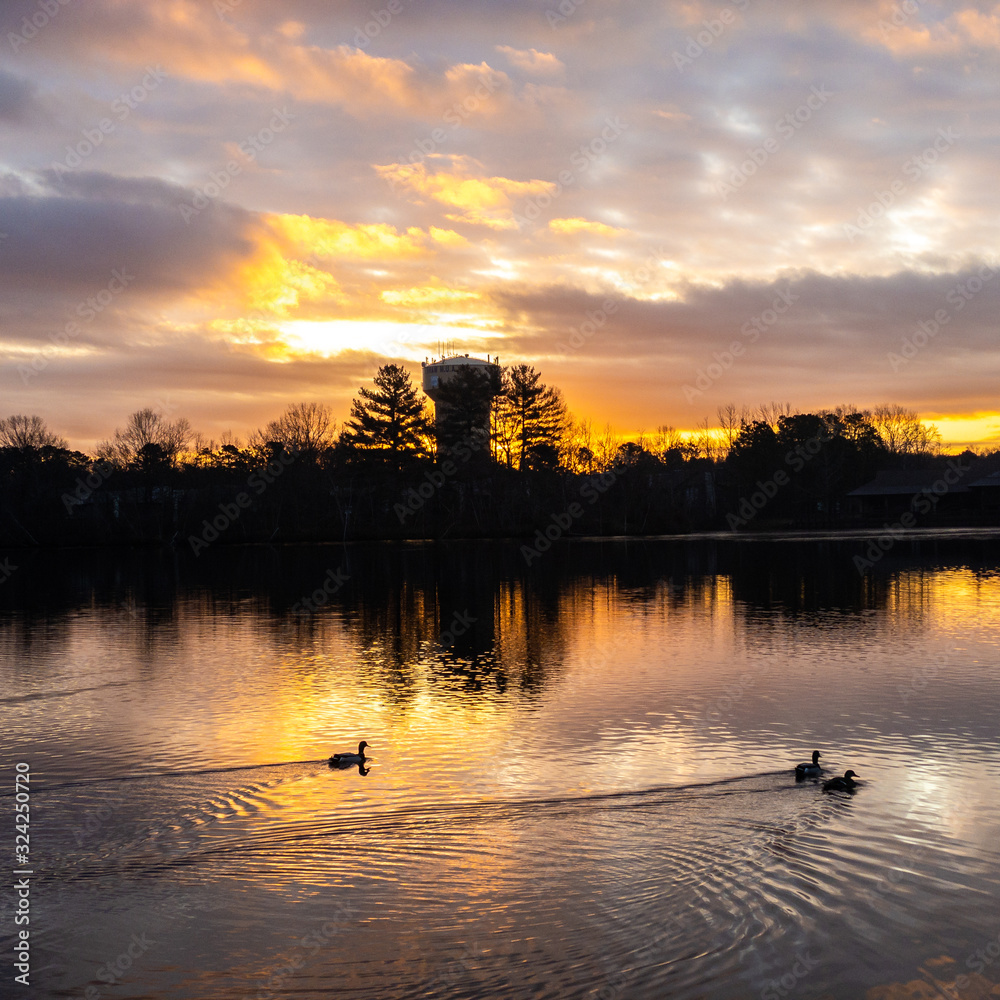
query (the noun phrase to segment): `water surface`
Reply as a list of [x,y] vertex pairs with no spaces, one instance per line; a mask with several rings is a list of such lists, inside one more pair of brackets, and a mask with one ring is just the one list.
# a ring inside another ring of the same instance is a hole
[[[25,555],[0,593],[2,772],[24,760],[32,768],[32,977],[40,996],[225,998],[582,997],[905,997],[918,988],[966,998],[1000,991],[1000,749],[997,736],[1000,593],[997,538],[954,531],[902,541],[866,576],[853,563],[869,539],[819,538],[568,543],[527,566],[517,543],[218,549],[203,554],[82,552]],[[789,768],[819,747],[829,775],[852,767],[864,780],[855,794],[824,794],[816,781],[795,782]],[[370,742],[368,770],[328,768],[327,755]],[[3,947],[10,954],[12,897],[5,896]]]

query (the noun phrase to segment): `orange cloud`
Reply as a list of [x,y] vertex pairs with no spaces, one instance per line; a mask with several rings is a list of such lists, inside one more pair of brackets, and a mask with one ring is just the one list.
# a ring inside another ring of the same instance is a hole
[[464,157],[453,157],[452,161],[456,170],[428,173],[426,163],[376,165],[375,170],[395,188],[400,187],[419,195],[423,195],[458,211],[445,215],[449,220],[487,226],[496,230],[517,229],[517,223],[514,217],[514,200],[531,195],[554,191],[556,186],[553,182],[538,180],[518,181],[502,177],[475,176],[471,172],[473,161]]
[[596,221],[589,220],[579,217],[563,218],[554,219],[549,222],[549,229],[556,233],[572,235],[582,232],[587,232],[599,235],[612,237],[622,234],[625,230],[607,225]]
[[428,253],[428,234],[415,226],[401,233],[395,227],[385,224],[362,224],[352,225],[339,221],[300,215],[272,215],[267,217],[273,232],[286,249],[296,254],[315,255],[316,259],[329,257],[346,259],[386,260],[417,257]]
[[565,71],[565,64],[551,53],[540,51],[534,48],[523,50],[516,49],[510,46],[498,45],[495,50],[506,55],[511,64],[529,73],[548,76],[560,74]]
[[434,279],[428,284],[421,286],[383,291],[380,296],[381,300],[389,304],[419,307],[449,305],[481,300],[484,296],[479,292],[467,289],[449,287]]
[[851,12],[845,11],[865,41],[882,45],[895,54],[955,54],[971,47],[1000,48],[1000,5],[988,13],[971,8],[954,12],[941,21],[933,22],[925,20],[924,13],[916,3],[900,4],[895,0],[880,0],[874,9],[862,7]]
[[290,19],[270,32],[250,34],[252,23],[244,28],[238,20],[206,15],[205,5],[191,0],[160,0],[134,9],[130,26],[130,45],[122,46],[111,15],[104,26],[99,16],[89,25],[88,45],[110,62],[137,67],[156,59],[169,69],[169,76],[218,85],[234,83],[261,87],[306,101],[339,106],[356,117],[384,114],[440,119],[449,107],[460,108],[461,117],[498,115],[510,106],[514,88],[508,75],[486,64],[456,64],[438,72],[415,67],[402,59],[373,55],[351,43],[327,47],[304,43],[305,24]]

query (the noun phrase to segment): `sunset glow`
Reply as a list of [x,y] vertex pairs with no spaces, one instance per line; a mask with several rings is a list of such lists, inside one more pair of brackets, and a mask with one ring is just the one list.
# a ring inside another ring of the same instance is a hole
[[[628,16],[611,0],[568,5],[569,13],[520,2],[505,4],[501,20],[490,3],[372,6],[227,0],[214,6],[179,0],[69,4],[36,29],[37,3],[17,0],[4,7],[0,113],[9,132],[0,187],[0,279],[5,287],[0,362],[6,412],[37,413],[76,447],[90,447],[130,412],[166,396],[204,434],[245,433],[296,401],[326,401],[342,422],[358,385],[388,360],[416,367],[441,344],[537,365],[562,390],[573,416],[628,434],[665,424],[692,430],[723,406],[786,402],[797,411],[899,403],[938,428],[947,449],[1000,445],[995,233],[1000,209],[990,122],[997,112],[1000,6],[845,3],[831,7],[687,3],[644,7]],[[135,278],[94,309],[116,268]]]

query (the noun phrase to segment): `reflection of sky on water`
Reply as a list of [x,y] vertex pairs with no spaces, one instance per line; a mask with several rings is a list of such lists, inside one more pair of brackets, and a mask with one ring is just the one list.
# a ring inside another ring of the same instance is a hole
[[[1,703],[9,720],[6,758],[31,760],[38,786],[80,782],[37,795],[42,867],[61,876],[38,894],[45,920],[89,906],[79,887],[96,881],[115,906],[84,932],[64,927],[66,980],[73,989],[109,957],[126,925],[207,888],[221,914],[176,914],[161,933],[166,954],[183,956],[177,996],[215,997],[266,973],[338,904],[356,907],[360,923],[324,947],[304,974],[306,995],[335,987],[373,996],[362,959],[395,969],[401,983],[428,982],[475,946],[460,973],[480,991],[527,988],[530,968],[544,965],[556,994],[582,997],[610,982],[625,996],[697,996],[718,975],[716,995],[759,993],[798,948],[811,947],[820,959],[814,984],[833,983],[838,1000],[890,979],[956,975],[942,955],[960,967],[996,913],[1000,820],[995,712],[1000,576],[990,569],[988,543],[939,544],[926,561],[901,551],[879,577],[857,575],[849,542],[576,544],[525,571],[515,545],[360,547],[350,551],[351,581],[314,616],[295,615],[294,603],[344,557],[340,549],[222,550],[202,563],[161,555],[64,554],[59,577],[44,557],[3,594]],[[812,781],[796,785],[787,769],[819,747],[829,774],[853,767],[864,783],[854,796],[825,796]],[[330,751],[353,749],[363,736],[374,759],[368,775],[326,768]],[[641,943],[681,913],[686,934],[666,941],[656,962]],[[152,960],[134,985],[163,992],[162,959]],[[469,625],[444,648],[440,636],[457,617]],[[102,819],[78,841],[74,832],[103,806]],[[834,958],[847,948],[858,958],[849,970]],[[679,949],[706,962],[679,962]]]

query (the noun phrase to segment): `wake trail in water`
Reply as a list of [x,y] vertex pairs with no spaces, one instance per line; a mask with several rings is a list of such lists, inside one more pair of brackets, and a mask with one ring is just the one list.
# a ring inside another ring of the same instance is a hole
[[364,856],[379,865],[416,854],[459,852],[503,826],[531,828],[535,824],[579,826],[593,825],[597,836],[609,836],[615,824],[634,823],[642,830],[664,817],[673,825],[677,814],[690,812],[692,824],[701,822],[701,814],[728,815],[735,840],[749,832],[779,840],[790,833],[784,822],[759,822],[766,811],[755,805],[763,794],[775,804],[770,809],[785,817],[815,809],[815,796],[799,797],[798,803],[787,794],[806,790],[787,781],[789,774],[784,770],[678,786],[664,786],[580,795],[437,801],[392,806],[384,810],[352,809],[347,816],[286,817],[272,800],[262,813],[248,798],[264,793],[264,786],[211,792],[183,817],[172,819],[126,845],[121,843],[116,858],[80,858],[73,873],[78,877],[159,871],[215,858],[227,868],[257,859],[262,864],[278,863],[283,856],[295,865],[307,855],[339,853],[343,844],[364,844]]
[[[327,763],[328,758],[322,758],[317,760],[265,763],[193,770],[157,771],[54,784],[32,784],[32,795],[71,788],[86,787],[96,787],[124,782],[166,778],[196,777],[209,775]],[[0,793],[0,798],[12,797],[15,792]]]

